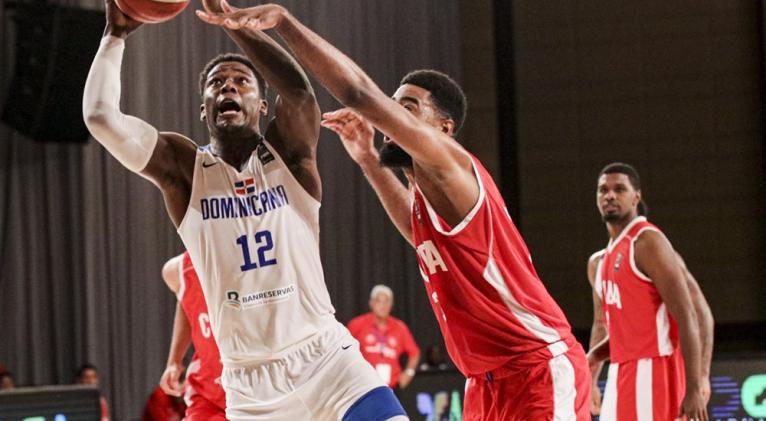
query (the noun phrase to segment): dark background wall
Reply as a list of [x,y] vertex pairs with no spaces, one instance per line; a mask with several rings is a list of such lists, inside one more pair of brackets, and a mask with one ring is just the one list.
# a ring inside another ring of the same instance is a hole
[[766,229],[764,222],[764,93],[763,18],[761,1],[643,2],[517,2],[513,2],[513,42],[516,78],[518,156],[522,229],[540,273],[576,327],[589,326],[591,304],[584,270],[588,256],[605,245],[608,239],[595,206],[596,175],[604,165],[615,160],[634,164],[642,175],[644,195],[651,209],[650,219],[662,227],[700,282],[719,323],[766,321],[766,274],[763,257]]

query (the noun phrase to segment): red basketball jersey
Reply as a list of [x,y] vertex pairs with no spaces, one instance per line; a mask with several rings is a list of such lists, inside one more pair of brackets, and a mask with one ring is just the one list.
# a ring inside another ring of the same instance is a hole
[[650,223],[643,217],[637,217],[627,225],[619,236],[608,244],[603,258],[598,268],[598,282],[609,333],[610,358],[613,364],[637,359],[671,355],[678,346],[678,336],[676,323],[669,314],[652,280],[636,267],[634,243],[641,233],[650,230],[662,233],[657,227]]
[[570,327],[562,311],[546,290],[533,265],[526,245],[511,219],[503,200],[490,175],[476,158],[472,157],[474,169],[480,188],[479,200],[463,221],[454,227],[449,227],[430,205],[420,190],[415,185],[411,220],[419,264],[431,304],[443,334],[448,352],[459,370],[466,376],[482,375],[506,364],[515,368],[529,368],[563,353],[575,344]]
[[178,298],[190,324],[195,355],[187,370],[187,381],[191,390],[187,392],[187,397],[196,393],[200,394],[209,401],[225,409],[225,393],[220,383],[220,378],[222,370],[218,348],[212,333],[207,307],[198,276],[187,251],[183,256],[181,284],[178,294]]

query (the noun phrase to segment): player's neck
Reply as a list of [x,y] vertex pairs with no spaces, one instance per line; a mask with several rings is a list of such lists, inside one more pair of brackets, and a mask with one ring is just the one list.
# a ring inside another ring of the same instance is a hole
[[606,223],[607,229],[609,233],[612,240],[616,239],[633,220],[639,216],[639,215],[631,213],[624,218],[619,221]]
[[256,133],[256,136],[227,136],[226,140],[222,141],[216,137],[211,138],[211,148],[213,153],[221,158],[225,162],[240,171],[244,165],[249,159],[253,151],[262,140],[262,136]]

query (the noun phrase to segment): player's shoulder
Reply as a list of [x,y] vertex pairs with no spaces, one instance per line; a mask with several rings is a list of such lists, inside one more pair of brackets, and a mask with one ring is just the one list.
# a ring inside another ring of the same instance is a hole
[[593,264],[597,264],[603,258],[606,253],[606,249],[602,249],[597,251],[590,255],[588,259],[588,263],[589,265]]

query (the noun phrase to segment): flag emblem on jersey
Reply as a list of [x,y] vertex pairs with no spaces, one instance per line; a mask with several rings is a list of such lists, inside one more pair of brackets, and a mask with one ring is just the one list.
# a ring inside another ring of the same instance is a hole
[[615,260],[614,271],[617,272],[619,271],[621,262],[623,258],[623,257],[622,253],[618,253]]
[[234,183],[235,190],[235,194],[245,196],[251,194],[255,192],[255,182],[253,178],[249,178],[244,180],[238,181]]

